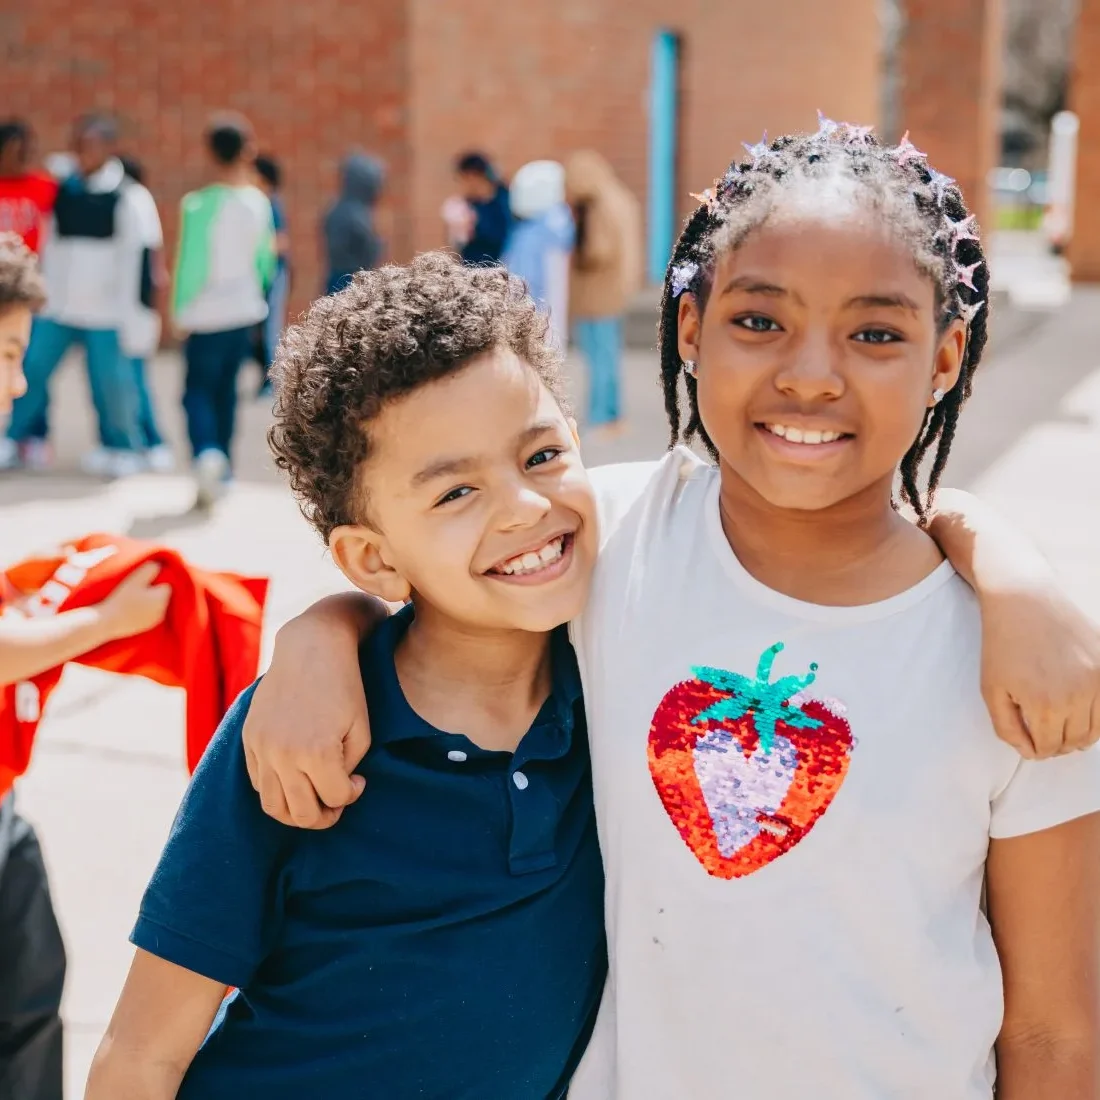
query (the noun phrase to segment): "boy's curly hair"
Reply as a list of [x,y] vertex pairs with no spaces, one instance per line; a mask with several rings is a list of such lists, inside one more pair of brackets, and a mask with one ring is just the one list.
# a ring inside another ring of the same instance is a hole
[[45,286],[39,273],[36,257],[16,233],[0,233],[0,313],[12,306],[24,306],[36,313],[46,302]]
[[524,282],[500,267],[468,267],[447,253],[424,253],[408,264],[358,272],[346,289],[315,301],[303,320],[286,331],[273,366],[276,389],[275,421],[267,436],[277,466],[285,471],[304,515],[325,540],[338,525],[362,522],[366,497],[358,473],[371,452],[370,424],[386,403],[425,384],[459,372],[475,357],[498,347],[507,347],[532,368],[560,401],[561,357],[548,340],[548,321],[528,296]]

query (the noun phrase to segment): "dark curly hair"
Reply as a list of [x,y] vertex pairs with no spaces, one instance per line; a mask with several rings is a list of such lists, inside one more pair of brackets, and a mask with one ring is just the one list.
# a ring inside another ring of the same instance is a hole
[[26,246],[21,237],[13,233],[0,233],[0,312],[14,306],[24,306],[36,312],[46,304],[46,294],[35,255]]
[[423,253],[410,263],[357,272],[346,289],[315,301],[303,321],[287,330],[277,352],[273,372],[276,389],[275,421],[267,436],[277,466],[286,473],[304,515],[326,541],[335,527],[362,521],[367,501],[358,473],[371,452],[370,424],[387,402],[462,370],[473,358],[500,346],[512,349],[562,401],[560,356],[548,340],[548,319],[538,311],[523,282],[500,267],[468,267],[446,252]]
[[[902,496],[923,523],[947,461],[962,406],[971,394],[973,376],[986,345],[989,304],[989,270],[974,220],[955,182],[928,167],[927,158],[904,139],[902,146],[882,146],[868,129],[822,119],[818,134],[787,136],[750,148],[748,159],[736,159],[686,222],[674,250],[666,276],[659,325],[662,381],[672,443],[699,438],[714,458],[718,456],[699,415],[696,378],[683,373],[678,349],[678,295],[686,289],[704,308],[717,255],[738,246],[751,231],[766,220],[785,185],[798,178],[825,181],[842,172],[860,183],[874,209],[911,248],[916,264],[934,282],[940,332],[959,316],[968,320],[967,344],[959,382],[926,414],[918,436],[900,464]],[[923,494],[917,482],[924,460],[935,443],[936,448]],[[679,382],[682,374],[686,385],[686,424]]]

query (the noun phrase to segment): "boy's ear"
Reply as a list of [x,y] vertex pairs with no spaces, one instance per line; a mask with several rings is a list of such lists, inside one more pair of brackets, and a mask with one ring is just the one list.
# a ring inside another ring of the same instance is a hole
[[678,306],[678,351],[682,361],[698,361],[702,319],[697,301],[692,293],[685,292],[680,296]]
[[342,572],[357,588],[390,603],[405,603],[411,596],[411,588],[406,579],[385,561],[381,537],[375,532],[361,525],[344,525],[334,529],[328,539],[329,548],[335,562]]
[[932,384],[933,390],[941,390],[945,393],[950,392],[958,382],[967,348],[967,326],[962,320],[955,320],[947,329],[939,341],[934,361],[934,370]]

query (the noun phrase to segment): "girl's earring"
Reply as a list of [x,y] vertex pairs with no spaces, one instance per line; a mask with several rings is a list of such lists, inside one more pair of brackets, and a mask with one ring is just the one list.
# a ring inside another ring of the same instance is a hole
[[939,404],[945,396],[945,390],[936,387],[932,394],[932,401],[933,405]]
[[695,361],[689,359],[683,361],[683,369],[685,373],[693,378],[697,376],[697,365]]

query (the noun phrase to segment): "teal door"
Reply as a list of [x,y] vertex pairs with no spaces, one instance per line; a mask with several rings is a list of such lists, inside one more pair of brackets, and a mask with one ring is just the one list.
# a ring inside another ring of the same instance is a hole
[[651,48],[649,102],[648,215],[647,267],[650,283],[663,283],[666,268],[673,248],[676,224],[676,188],[678,140],[679,39],[671,31],[661,30],[654,37]]

